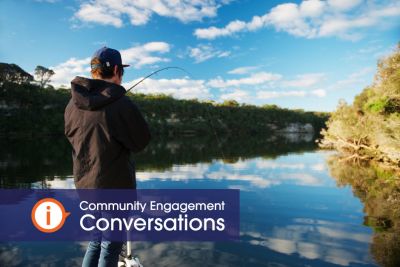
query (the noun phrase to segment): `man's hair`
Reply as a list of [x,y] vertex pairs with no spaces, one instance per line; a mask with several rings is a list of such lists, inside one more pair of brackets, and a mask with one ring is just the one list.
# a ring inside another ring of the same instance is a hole
[[[114,66],[112,66],[108,67],[101,63],[99,59],[97,58],[93,58],[91,61],[91,66],[93,65],[97,65],[97,67],[91,69],[91,71],[92,77],[96,78],[105,79],[112,78],[114,75]],[[120,76],[122,76],[124,72],[124,70],[122,66],[117,65],[117,74]]]

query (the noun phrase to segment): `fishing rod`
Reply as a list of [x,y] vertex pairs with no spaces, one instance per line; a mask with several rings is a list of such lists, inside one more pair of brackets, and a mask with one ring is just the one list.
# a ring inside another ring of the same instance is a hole
[[[118,267],[143,267],[138,258],[134,258],[132,255],[132,241],[128,240],[126,244],[127,248],[127,253],[123,260],[118,262]],[[149,74],[141,79],[128,89],[126,90],[126,94],[127,93],[143,82],[147,79],[156,74],[162,71],[170,69],[177,69],[182,71],[187,74],[188,74],[189,77],[192,76],[189,72],[184,69],[180,67],[173,66],[169,66],[157,70]],[[212,122],[212,118],[209,110],[206,107],[206,112],[209,118],[208,119],[214,134],[223,159],[225,159],[225,156],[223,151],[222,148],[220,140],[214,126]]]
[[128,92],[147,79],[156,74],[162,71],[170,69],[176,69],[180,70],[184,72],[190,76],[191,76],[189,72],[184,69],[180,67],[174,66],[170,66],[159,69],[151,73],[140,80],[132,86],[127,90],[125,91]]
[[[152,76],[162,71],[170,69],[177,69],[182,71],[188,75],[189,77],[192,76],[188,71],[180,67],[174,66],[169,66],[157,70],[149,74],[141,79],[128,89],[127,88],[126,93],[133,89],[141,83]],[[223,159],[225,159],[226,158],[224,153],[222,149],[221,142],[216,131],[214,126],[212,122],[212,117],[210,112],[206,107],[206,112],[208,116],[209,122],[210,124],[216,139]]]

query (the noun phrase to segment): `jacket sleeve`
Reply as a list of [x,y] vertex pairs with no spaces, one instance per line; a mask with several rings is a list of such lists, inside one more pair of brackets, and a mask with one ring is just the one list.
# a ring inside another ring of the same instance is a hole
[[118,112],[118,121],[115,125],[114,131],[116,135],[117,140],[125,147],[133,152],[139,152],[147,146],[150,141],[151,137],[150,131],[148,125],[137,106],[129,99],[125,98],[122,102]]

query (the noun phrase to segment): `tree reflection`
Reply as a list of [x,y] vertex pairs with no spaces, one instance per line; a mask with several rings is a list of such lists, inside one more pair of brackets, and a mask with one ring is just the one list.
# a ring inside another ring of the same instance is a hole
[[[142,152],[134,156],[138,172],[144,170],[148,171],[152,170],[163,171],[168,169],[174,164],[180,164],[210,163],[216,159],[222,159],[227,163],[233,163],[245,159],[260,157],[271,159],[293,152],[313,151],[316,146],[314,142],[309,142],[309,135],[299,134],[295,138],[282,135],[224,136],[217,139],[213,136],[200,136],[167,138],[162,136],[156,136],[147,148]],[[45,138],[32,140],[28,139],[0,139],[0,188],[31,187],[33,183],[42,183],[42,188],[46,186],[45,181],[57,179],[64,180],[72,175],[72,166],[71,147],[64,136],[59,137]]]
[[400,177],[398,173],[390,170],[385,170],[374,164],[344,161],[337,156],[332,156],[327,161],[331,175],[336,181],[338,186],[342,187],[350,185],[354,194],[360,199],[364,206],[364,225],[371,227],[374,232],[372,242],[370,249],[375,259],[380,266],[391,267],[400,266]]

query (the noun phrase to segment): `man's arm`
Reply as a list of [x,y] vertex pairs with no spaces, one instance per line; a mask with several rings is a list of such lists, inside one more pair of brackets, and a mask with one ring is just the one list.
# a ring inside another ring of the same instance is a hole
[[148,144],[151,138],[150,131],[148,125],[137,106],[133,102],[127,98],[123,98],[119,103],[115,103],[122,105],[118,109],[118,118],[111,118],[113,119],[117,119],[117,121],[113,121],[112,125],[114,126],[113,132],[115,132],[117,140],[123,144],[127,148],[133,152],[138,152],[144,149]]

